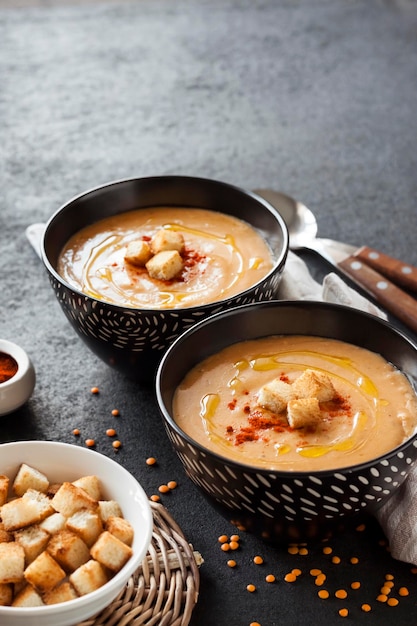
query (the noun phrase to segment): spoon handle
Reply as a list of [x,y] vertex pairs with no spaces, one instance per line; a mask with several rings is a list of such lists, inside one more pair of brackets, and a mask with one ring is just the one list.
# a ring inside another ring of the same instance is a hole
[[339,263],[339,267],[370,294],[374,297],[377,302],[394,315],[417,334],[417,300],[389,281],[384,277],[354,255],[347,258]]
[[417,292],[417,268],[364,245],[355,253],[355,257],[372,267],[392,280],[395,284],[399,284],[407,289]]

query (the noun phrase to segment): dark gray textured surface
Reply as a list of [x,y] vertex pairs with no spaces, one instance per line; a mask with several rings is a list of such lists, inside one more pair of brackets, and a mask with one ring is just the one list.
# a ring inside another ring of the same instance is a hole
[[[245,537],[237,557],[239,569],[230,571],[217,545],[217,536],[232,527],[212,512],[185,477],[168,444],[150,390],[139,388],[109,369],[88,352],[69,327],[54,298],[43,269],[23,234],[28,223],[46,220],[65,200],[91,187],[120,178],[170,173],[218,178],[247,188],[273,187],[303,200],[318,216],[320,235],[381,248],[416,265],[417,198],[417,4],[409,0],[242,0],[192,1],[146,0],[99,3],[31,2],[0,2],[0,337],[19,342],[33,358],[38,378],[35,393],[26,407],[0,421],[0,441],[36,438],[73,442],[72,428],[77,425],[86,436],[96,437],[98,451],[114,455],[104,431],[113,421],[109,413],[116,405],[122,413],[116,425],[124,446],[117,458],[142,481],[149,495],[166,480],[178,479],[179,489],[163,500],[203,557],[201,597],[192,624],[245,626],[255,619],[264,626],[287,625],[338,621],[339,601],[320,602],[307,572],[312,565],[328,569],[334,589],[358,576],[363,582],[361,593],[348,601],[354,623],[391,624],[394,613],[397,624],[415,624],[417,583],[407,565],[396,563],[377,545],[378,529],[372,528],[366,537],[355,532],[337,539],[335,545],[345,560],[354,553],[361,557],[361,570],[331,567],[315,546],[310,557],[289,557],[285,550],[269,550],[253,537]],[[382,575],[391,570],[413,593],[394,610],[374,602]],[[294,587],[282,583],[282,574],[299,565],[306,574]],[[257,569],[250,563],[254,553],[262,553],[267,564]],[[158,457],[159,467],[150,469],[143,462],[149,454]],[[262,577],[271,571],[281,580],[267,587]],[[360,602],[372,600],[373,612],[361,613]],[[249,581],[258,584],[257,594],[244,590]],[[95,384],[102,390],[97,398],[88,391]],[[326,267],[314,264],[320,274]]]

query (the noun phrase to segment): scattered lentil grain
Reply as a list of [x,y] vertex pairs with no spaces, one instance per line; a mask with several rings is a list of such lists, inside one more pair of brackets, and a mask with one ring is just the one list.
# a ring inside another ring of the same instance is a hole
[[111,428],[110,428],[106,430],[106,435],[110,437],[112,437],[116,435],[116,433],[115,429]]
[[359,581],[355,581],[351,583],[351,588],[355,590],[359,589],[361,587],[361,583]]
[[320,569],[314,568],[310,570],[310,575],[314,577],[315,577],[321,574],[323,572]]
[[158,489],[159,492],[165,494],[169,492],[170,490],[168,486],[164,484],[163,484],[159,486]]
[[156,459],[154,457],[150,457],[146,459],[146,464],[150,466],[155,465],[156,463]]
[[256,586],[253,584],[248,584],[246,587],[247,591],[251,592],[252,593],[256,591]]
[[347,591],[344,589],[337,589],[335,593],[335,597],[339,599],[346,599],[348,594],[347,595]]
[[397,606],[399,604],[399,600],[396,598],[392,597],[387,599],[387,605],[392,606]]
[[379,594],[376,599],[377,599],[378,602],[382,602],[383,603],[387,602],[387,596],[383,594]]
[[237,567],[235,566],[237,565],[235,560],[230,559],[230,560],[227,561],[227,565],[231,568]]
[[177,482],[175,481],[169,481],[167,484],[167,485],[171,491],[177,487]]
[[88,447],[92,447],[95,446],[95,440],[93,439],[86,439],[85,441],[85,445]]
[[409,591],[407,587],[400,587],[398,590],[399,595],[404,597],[409,595]]
[[365,603],[361,605],[361,610],[365,612],[370,612],[372,610],[370,605],[366,603]]
[[113,441],[112,444],[113,448],[117,449],[121,448],[122,444],[121,441],[117,440]]
[[322,599],[328,599],[330,594],[329,593],[328,591],[324,589],[320,589],[318,592],[318,597]]
[[293,583],[297,580],[297,576],[292,572],[288,572],[284,577],[285,582]]
[[300,549],[296,546],[289,546],[288,549],[288,553],[292,555],[294,555],[298,554],[299,550]]
[[224,543],[228,542],[229,539],[228,536],[224,534],[224,535],[219,536],[218,538],[218,542],[220,543]]
[[341,560],[340,557],[337,556],[333,556],[331,560],[332,560],[332,563],[336,564],[340,564]]
[[120,415],[119,410],[117,409],[113,409],[111,412],[112,415],[116,417]]
[[268,574],[265,578],[265,579],[267,583],[271,583],[275,582],[276,579],[274,575],[272,574]]
[[259,565],[263,563],[263,558],[260,556],[258,555],[253,558],[253,562],[258,565]]
[[339,611],[339,615],[342,617],[347,617],[349,613],[348,609],[346,608],[341,608]]
[[229,544],[230,549],[233,550],[237,550],[239,547],[239,543],[235,541],[230,541]]
[[91,388],[91,393],[96,395],[97,394],[99,393],[99,388],[95,386]]
[[78,428],[74,428],[72,432],[73,435],[75,436],[79,436],[80,434],[80,430]]
[[350,562],[352,564],[357,564],[359,563],[359,559],[356,557],[351,557]]
[[239,535],[235,534],[233,535],[231,535],[230,540],[233,541],[239,542],[240,540],[240,539]]
[[151,501],[156,502],[160,501],[160,496],[158,495],[151,495],[150,498]]
[[230,550],[230,544],[227,542],[226,542],[221,545],[221,550],[226,552]]
[[325,546],[323,549],[323,554],[328,555],[332,553],[333,549],[329,546]]

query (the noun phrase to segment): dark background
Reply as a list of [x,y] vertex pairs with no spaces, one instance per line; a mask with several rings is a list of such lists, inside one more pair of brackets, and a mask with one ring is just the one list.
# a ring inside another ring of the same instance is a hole
[[[161,499],[205,560],[201,570],[201,592],[192,625],[248,626],[254,620],[265,626],[337,623],[342,604],[350,608],[349,620],[362,624],[417,624],[417,577],[408,565],[394,561],[383,545],[379,527],[371,520],[363,533],[353,530],[335,538],[331,544],[343,563],[334,566],[321,552],[321,545],[311,545],[307,556],[290,556],[285,548],[271,549],[250,535],[242,535],[236,570],[230,570],[216,540],[221,533],[231,534],[233,527],[210,507],[186,477],[167,440],[151,388],[141,388],[97,360],[72,331],[56,301],[42,265],[24,236],[29,223],[46,221],[61,204],[86,189],[120,178],[167,174],[185,174],[219,179],[247,188],[272,187],[300,199],[317,214],[320,234],[360,245],[366,243],[416,265],[417,197],[417,3],[411,0],[128,0],[97,2],[0,0],[0,337],[20,343],[31,356],[37,372],[37,386],[27,406],[0,420],[0,442],[36,438],[83,444],[84,438],[95,437],[98,451],[115,458],[105,428],[115,425],[123,445],[116,458],[139,479],[150,496],[163,481],[176,480],[179,488]],[[346,600],[319,600],[309,569],[320,566],[327,574],[330,592],[359,579],[363,585]],[[386,573],[394,573],[396,586],[407,585],[411,594],[393,608],[374,601]],[[294,585],[283,582],[284,573],[298,566],[304,573]],[[307,256],[315,275],[320,277],[330,268]],[[278,582],[269,585],[264,582],[266,573],[275,573]],[[151,455],[158,459],[158,465],[149,469],[144,460]],[[373,605],[370,614],[359,610],[363,601]],[[251,562],[260,553],[266,562],[260,567]],[[245,591],[248,582],[258,585],[254,595]],[[71,429],[79,427],[83,436],[76,442]],[[359,556],[359,565],[351,566],[350,556]],[[100,394],[93,397],[89,388],[99,386]],[[120,418],[112,418],[111,409],[120,409]]]

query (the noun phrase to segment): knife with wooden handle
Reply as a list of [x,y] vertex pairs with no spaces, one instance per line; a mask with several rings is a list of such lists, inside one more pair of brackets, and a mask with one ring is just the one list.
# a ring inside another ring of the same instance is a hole
[[417,268],[411,265],[398,260],[367,246],[363,246],[353,255],[357,258],[384,275],[397,285],[400,285],[407,289],[417,292]]
[[339,267],[357,283],[363,287],[368,293],[374,297],[377,302],[394,315],[417,334],[417,300],[398,287],[367,264],[361,260],[360,256],[355,254],[339,262]]

